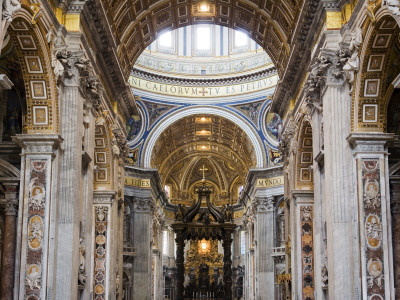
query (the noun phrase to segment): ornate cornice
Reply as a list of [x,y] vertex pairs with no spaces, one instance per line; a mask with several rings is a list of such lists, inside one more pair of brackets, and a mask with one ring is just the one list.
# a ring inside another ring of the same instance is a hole
[[164,76],[146,72],[135,68],[132,70],[131,75],[136,77],[141,78],[152,81],[168,84],[180,85],[185,86],[197,86],[219,85],[238,84],[245,83],[257,80],[266,78],[272,76],[277,75],[277,71],[275,67],[272,67],[265,70],[247,75],[244,75],[235,77],[211,79],[192,79],[180,78]]
[[22,155],[47,154],[54,155],[54,151],[59,147],[63,140],[61,136],[56,134],[21,134],[13,137],[13,141],[17,144],[22,148]]
[[125,112],[125,118],[131,113],[137,114],[137,111],[133,95],[130,88],[126,81],[122,72],[120,63],[117,58],[114,49],[116,49],[118,41],[115,40],[109,28],[104,25],[104,21],[107,18],[99,1],[90,0],[86,0],[86,5],[84,5],[82,23],[89,34],[88,38],[92,39],[92,42],[97,46],[94,52],[101,53],[101,55],[96,56],[98,65],[108,71],[103,74],[111,91],[118,91],[118,93],[114,95],[116,99],[121,106],[121,112]]

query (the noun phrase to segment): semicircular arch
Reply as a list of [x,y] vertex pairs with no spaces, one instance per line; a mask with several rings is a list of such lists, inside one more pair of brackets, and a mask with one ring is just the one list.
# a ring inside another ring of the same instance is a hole
[[237,115],[223,108],[203,106],[192,108],[186,108],[176,112],[168,118],[166,118],[157,125],[150,134],[142,149],[146,149],[143,156],[141,164],[144,168],[151,168],[151,161],[153,150],[158,139],[166,128],[178,120],[185,117],[200,114],[216,115],[227,119],[239,126],[246,134],[251,142],[255,152],[256,160],[256,167],[260,168],[264,167],[265,153],[262,143],[255,130],[243,119]]

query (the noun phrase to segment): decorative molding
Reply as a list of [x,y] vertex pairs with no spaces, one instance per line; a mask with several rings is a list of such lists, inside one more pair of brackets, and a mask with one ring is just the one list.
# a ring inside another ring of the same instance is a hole
[[396,136],[392,133],[351,133],[347,138],[347,140],[352,147],[354,153],[363,152],[385,152],[385,146],[388,141],[393,141]]
[[99,190],[93,192],[93,203],[110,204],[114,201],[116,193],[116,191]]
[[63,140],[61,136],[56,134],[52,134],[48,135],[44,134],[20,134],[13,137],[12,138],[15,143],[19,145],[22,149],[22,155],[47,154],[55,155],[53,154],[59,147]]

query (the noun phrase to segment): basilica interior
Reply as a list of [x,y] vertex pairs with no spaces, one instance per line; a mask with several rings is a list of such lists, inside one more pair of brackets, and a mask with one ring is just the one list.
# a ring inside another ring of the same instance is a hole
[[97,300],[396,300],[400,296],[400,0],[2,0],[0,10],[0,300],[90,299]]

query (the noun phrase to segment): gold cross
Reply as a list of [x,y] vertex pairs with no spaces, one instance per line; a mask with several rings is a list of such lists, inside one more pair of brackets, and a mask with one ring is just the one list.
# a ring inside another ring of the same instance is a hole
[[206,169],[205,166],[204,164],[203,167],[199,170],[203,172],[203,179],[205,179],[205,171],[208,171],[207,167]]

